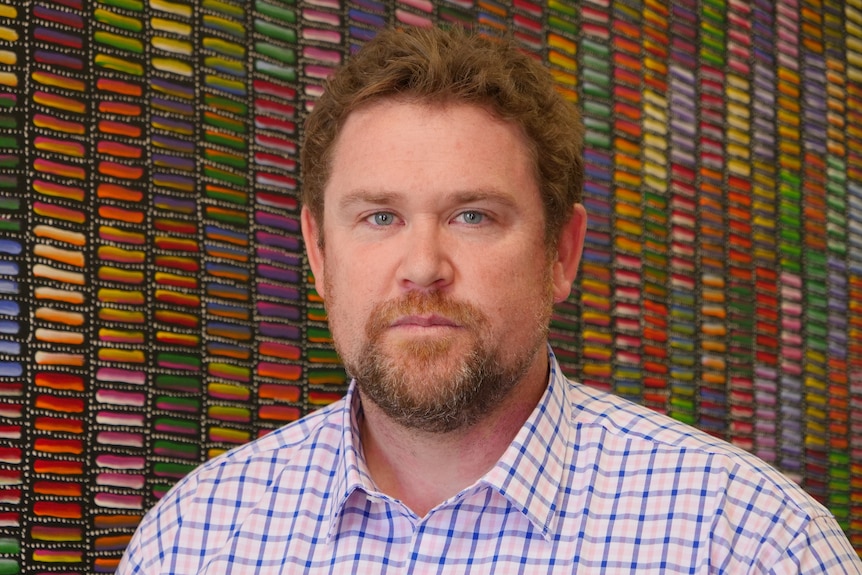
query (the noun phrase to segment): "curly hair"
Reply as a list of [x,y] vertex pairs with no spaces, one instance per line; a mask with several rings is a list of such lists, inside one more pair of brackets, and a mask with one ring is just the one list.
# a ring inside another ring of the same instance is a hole
[[502,120],[511,122],[521,128],[529,145],[543,199],[547,245],[553,248],[562,227],[572,215],[573,206],[581,201],[583,182],[583,129],[579,112],[555,88],[553,79],[547,69],[518,47],[511,39],[481,36],[458,27],[389,29],[382,31],[344,64],[329,78],[324,92],[305,121],[303,143],[301,148],[302,200],[318,223],[322,223],[325,187],[328,180],[333,151],[340,131],[349,114],[360,107],[388,98],[439,104],[462,103],[480,106]]

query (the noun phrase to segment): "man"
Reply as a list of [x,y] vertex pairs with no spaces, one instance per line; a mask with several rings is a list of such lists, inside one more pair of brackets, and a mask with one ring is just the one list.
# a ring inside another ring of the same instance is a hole
[[311,267],[326,303],[334,340],[353,381],[345,399],[208,463],[180,482],[143,521],[120,567],[121,573],[862,573],[858,558],[832,516],[790,481],[754,457],[698,431],[617,398],[565,380],[546,342],[552,304],[569,296],[584,238],[587,217],[580,203],[582,179],[580,118],[556,92],[549,74],[507,42],[484,40],[457,30],[384,31],[335,75],[307,122],[303,154],[303,231]]

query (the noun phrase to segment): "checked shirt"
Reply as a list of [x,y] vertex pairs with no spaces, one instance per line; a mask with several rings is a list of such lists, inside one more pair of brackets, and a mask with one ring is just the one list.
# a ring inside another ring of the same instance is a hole
[[179,482],[143,520],[120,565],[119,574],[458,574],[786,574],[862,574],[862,564],[831,514],[792,482],[755,457],[720,440],[620,398],[565,379],[551,351],[549,385],[541,401],[495,467],[474,484],[420,517],[376,489],[364,465],[356,421],[361,405],[353,384],[343,399],[296,422],[209,461]]

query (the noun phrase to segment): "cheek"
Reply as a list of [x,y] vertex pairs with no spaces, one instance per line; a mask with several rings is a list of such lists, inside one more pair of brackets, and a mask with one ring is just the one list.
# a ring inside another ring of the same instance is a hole
[[538,306],[542,305],[546,297],[547,287],[542,281],[542,271],[537,269],[534,276],[524,270],[508,270],[500,269],[495,275],[480,283],[476,290],[469,298],[487,312],[492,322],[515,326],[522,325],[525,320],[535,314]]
[[354,357],[363,344],[364,329],[362,320],[359,316],[357,302],[349,300],[350,294],[341,293],[330,289],[326,303],[327,323],[332,338],[338,352],[348,358]]
[[531,292],[535,295],[538,290],[543,290],[549,267],[546,263],[547,258],[544,250],[513,250],[498,257],[484,257],[480,263],[481,267],[485,271],[482,275],[484,285],[494,285],[503,292]]
[[333,260],[326,268],[326,292],[327,296],[325,303],[330,327],[340,338],[355,337],[357,332],[362,330],[373,301],[368,287],[364,281],[366,274],[356,274],[350,267]]
[[341,288],[342,293],[347,292],[366,297],[370,295],[374,289],[382,283],[387,271],[391,269],[392,265],[383,254],[366,249],[342,249],[337,251],[333,250],[333,254],[326,259],[325,266],[327,278],[337,287]]

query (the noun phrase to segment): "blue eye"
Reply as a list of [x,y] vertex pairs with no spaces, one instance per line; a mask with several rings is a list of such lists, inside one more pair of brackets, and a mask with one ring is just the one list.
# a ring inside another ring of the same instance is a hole
[[384,226],[389,226],[394,222],[394,218],[393,214],[386,212],[378,212],[374,214],[373,213],[372,218],[375,225]]
[[466,211],[461,213],[458,217],[460,217],[464,223],[471,224],[479,224],[483,222],[486,216],[482,213],[477,211]]

